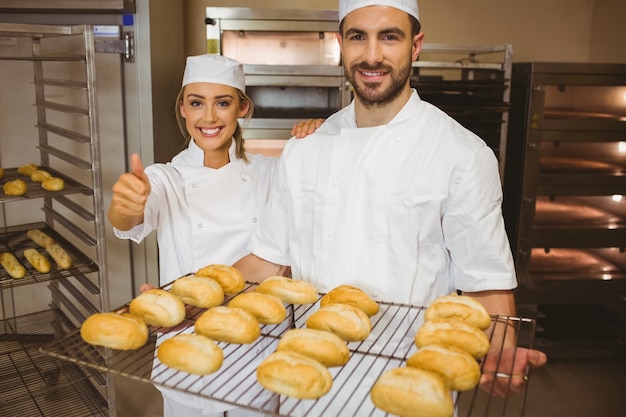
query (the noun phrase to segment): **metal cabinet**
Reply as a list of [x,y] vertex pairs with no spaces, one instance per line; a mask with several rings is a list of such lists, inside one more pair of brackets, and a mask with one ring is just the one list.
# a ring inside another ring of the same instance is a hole
[[512,105],[509,128],[503,209],[520,283],[519,300],[530,303],[569,303],[602,304],[626,318],[626,279],[626,198],[626,85],[626,64],[514,63],[513,69],[511,99]]
[[350,103],[351,93],[341,66],[339,45],[336,35],[338,28],[338,12],[334,10],[280,9],[225,7],[206,7],[207,53],[221,54],[237,60],[243,64],[246,77],[246,92],[255,104],[255,116],[247,123],[244,136],[252,148],[264,143],[280,147],[291,135],[291,128],[297,122],[310,118],[325,118]]
[[[0,207],[2,218],[0,233],[1,252],[12,252],[26,269],[24,278],[14,278],[0,267],[0,299],[2,318],[0,332],[0,415],[26,415],[67,416],[114,415],[114,393],[112,379],[109,375],[43,354],[40,349],[42,344],[78,328],[86,317],[96,312],[109,310],[100,151],[96,88],[94,32],[91,26],[63,26],[0,24],[0,36],[3,40],[0,59],[8,71],[33,72],[31,83],[18,86],[4,97],[3,107],[21,102],[20,98],[27,98],[33,105],[34,126],[18,126],[19,135],[9,128],[11,120],[5,120],[0,127],[1,162],[5,172],[2,184],[17,178],[26,182],[27,192],[20,196],[10,196],[0,191]],[[29,229],[42,229],[65,249],[73,260],[70,269],[62,269],[51,259],[52,268],[48,273],[37,272],[24,257],[24,249],[36,248],[43,254],[47,253],[26,236]],[[47,191],[29,177],[18,173],[18,166],[27,161],[64,180],[63,190]]]

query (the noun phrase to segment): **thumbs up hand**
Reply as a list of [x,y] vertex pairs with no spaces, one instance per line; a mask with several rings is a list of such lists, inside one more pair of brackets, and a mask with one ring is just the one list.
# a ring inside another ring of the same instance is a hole
[[145,172],[140,157],[136,154],[132,154],[130,163],[131,167],[131,172],[122,174],[112,188],[113,193],[112,198],[112,202],[109,211],[109,218],[113,226],[121,230],[128,230],[138,224],[142,223],[144,210],[148,197],[151,191],[151,186],[148,177]]

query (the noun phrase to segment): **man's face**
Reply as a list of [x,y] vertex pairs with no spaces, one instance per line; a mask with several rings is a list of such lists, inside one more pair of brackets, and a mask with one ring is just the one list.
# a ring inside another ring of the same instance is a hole
[[370,107],[387,104],[395,99],[410,86],[411,64],[419,56],[423,34],[412,37],[410,20],[407,14],[395,8],[382,6],[370,6],[355,10],[345,17],[343,23],[343,32],[339,39],[342,49],[343,59],[346,75],[353,87],[358,100],[366,106]]

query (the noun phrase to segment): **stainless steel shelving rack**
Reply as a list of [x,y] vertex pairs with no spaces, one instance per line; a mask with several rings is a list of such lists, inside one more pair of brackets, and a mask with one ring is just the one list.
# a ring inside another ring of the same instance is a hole
[[[100,150],[95,67],[95,45],[93,27],[86,25],[68,26],[0,24],[0,36],[15,40],[18,47],[11,56],[0,56],[1,61],[32,61],[37,137],[1,138],[0,144],[19,139],[25,147],[37,147],[41,160],[32,162],[65,180],[65,189],[53,192],[42,190],[39,184],[17,173],[17,167],[6,167],[9,158],[2,159],[6,170],[3,182],[19,177],[27,183],[28,190],[25,196],[11,197],[0,192],[0,204],[3,220],[0,236],[1,251],[13,252],[28,271],[23,279],[13,279],[3,268],[0,272],[0,297],[3,319],[0,335],[0,415],[41,416],[109,416],[115,414],[113,382],[110,375],[53,358],[39,351],[42,344],[76,329],[89,314],[109,309]],[[24,249],[36,246],[25,234],[31,228],[40,228],[50,235],[68,251],[74,263],[69,270],[60,270],[53,261],[50,273],[39,273],[28,264],[23,255]],[[18,306],[31,300],[19,298],[20,288],[26,285],[49,293],[49,306],[31,306],[35,313],[20,315]],[[9,207],[17,202],[43,211],[42,222],[21,224]]]
[[601,304],[626,321],[626,201],[624,197],[626,186],[626,64],[529,62],[513,64],[509,141],[503,208],[505,219],[513,250],[519,283],[518,300],[526,304]]

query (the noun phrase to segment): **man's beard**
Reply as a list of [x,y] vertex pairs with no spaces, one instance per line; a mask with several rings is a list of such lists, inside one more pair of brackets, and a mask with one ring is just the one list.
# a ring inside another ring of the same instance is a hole
[[[399,68],[395,72],[390,68],[382,64],[373,66],[363,62],[354,64],[346,71],[346,75],[353,87],[355,95],[364,106],[371,108],[388,104],[398,97],[402,92],[411,73],[412,66],[410,59],[406,64]],[[359,85],[355,82],[357,71],[384,71],[391,75],[391,84],[385,89],[380,89],[380,83],[363,83],[363,85]]]

